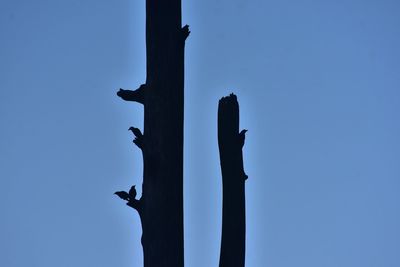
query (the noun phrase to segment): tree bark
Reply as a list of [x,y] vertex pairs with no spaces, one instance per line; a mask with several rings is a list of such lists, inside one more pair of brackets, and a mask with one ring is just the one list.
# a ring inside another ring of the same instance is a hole
[[145,267],[179,267],[184,265],[183,214],[183,141],[184,97],[184,48],[185,40],[189,34],[188,26],[181,27],[181,0],[162,1],[152,0],[146,0],[146,30],[147,74],[146,83],[142,85],[135,91],[121,89],[117,94],[123,99],[129,101],[135,101],[144,105],[144,135],[136,135],[135,143],[142,150],[144,167],[142,191],[141,199],[135,201],[129,200],[128,205],[138,210],[142,224],[142,242]]
[[219,267],[243,267],[245,264],[245,181],[248,178],[244,171],[243,164],[242,148],[244,144],[245,134],[246,130],[242,130],[239,134],[239,106],[235,94],[220,99],[218,109],[218,139],[222,177],[223,187],[223,203],[222,232],[220,258]]

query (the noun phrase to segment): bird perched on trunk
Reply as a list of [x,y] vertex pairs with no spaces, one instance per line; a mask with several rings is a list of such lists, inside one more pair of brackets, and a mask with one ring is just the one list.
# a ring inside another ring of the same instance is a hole
[[135,139],[133,141],[138,147],[142,149],[143,147],[143,135],[140,130],[139,128],[131,127],[127,130],[133,131],[131,132],[135,135]]
[[182,27],[182,35],[184,40],[188,37],[190,33],[189,26],[190,25],[184,25],[186,26]]
[[135,127],[131,127],[127,130],[133,131],[132,132],[137,138],[138,136],[138,138],[143,136],[143,135],[140,130],[140,129]]
[[130,188],[129,193],[129,199],[132,200],[136,199],[137,193],[135,187],[135,185],[134,185]]
[[113,194],[115,194],[120,197],[120,198],[124,200],[131,201],[136,199],[137,193],[135,186],[134,184],[130,189],[128,193],[124,191],[118,191]]
[[240,147],[243,147],[245,142],[245,134],[248,130],[245,129],[243,130],[239,133],[239,141]]
[[122,199],[125,200],[129,201],[130,196],[129,195],[127,192],[123,191],[118,191],[113,194],[115,194]]

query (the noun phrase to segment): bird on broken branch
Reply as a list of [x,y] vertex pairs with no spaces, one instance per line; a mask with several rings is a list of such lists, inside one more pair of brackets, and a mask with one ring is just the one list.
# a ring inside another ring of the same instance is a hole
[[189,35],[190,34],[189,25],[185,25],[181,30],[182,30],[182,35],[184,39],[185,40]]
[[130,196],[129,195],[127,192],[123,191],[118,191],[113,194],[115,194],[119,197],[124,200],[129,201]]
[[140,130],[139,128],[131,127],[127,130],[133,131],[131,132],[137,137],[142,137],[143,135]]
[[239,133],[239,141],[240,147],[243,147],[245,142],[245,134],[248,130],[245,129],[243,130]]
[[136,185],[134,185],[130,188],[129,193],[124,191],[118,191],[113,194],[115,194],[122,199],[128,201],[132,201],[136,199],[137,193],[135,186]]
[[143,135],[140,130],[139,128],[131,127],[127,130],[133,131],[131,132],[135,135],[135,139],[133,141],[138,147],[142,149],[143,147]]
[[130,189],[128,195],[129,193],[129,199],[131,200],[136,199],[137,193],[136,188],[135,190],[135,185],[133,185]]

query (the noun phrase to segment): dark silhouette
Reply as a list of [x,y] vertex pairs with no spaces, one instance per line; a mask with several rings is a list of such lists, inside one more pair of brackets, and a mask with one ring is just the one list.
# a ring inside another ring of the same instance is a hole
[[146,0],[146,50],[147,72],[146,82],[134,91],[121,89],[116,94],[124,100],[137,102],[144,105],[144,129],[143,133],[137,128],[129,128],[135,136],[134,143],[142,150],[143,158],[143,173],[142,196],[137,201],[135,187],[131,188],[127,198],[123,191],[115,193],[122,198],[128,201],[127,205],[138,211],[142,225],[142,242],[145,267],[183,267],[183,124],[184,78],[184,51],[185,41],[190,33],[188,25],[181,26],[181,0],[160,1],[156,0]]
[[128,193],[124,191],[118,191],[113,194],[115,194],[123,200],[127,201],[127,205],[137,210],[139,213],[140,215],[141,209],[140,200],[137,200],[136,197],[137,193],[136,192],[135,185],[133,185],[129,191],[129,193]]
[[127,192],[123,191],[118,191],[113,194],[115,194],[119,197],[124,200],[127,200],[128,202],[129,198],[129,194]]
[[134,184],[129,191],[129,193],[128,193],[124,191],[118,191],[113,194],[115,194],[122,199],[128,201],[133,201],[137,198],[136,197],[137,194],[136,189]]
[[133,91],[129,90],[125,90],[121,88],[120,89],[117,93],[117,95],[126,101],[134,101],[139,103],[144,104],[144,90],[146,87],[146,85],[145,84],[141,84],[139,88]]
[[219,267],[245,267],[245,180],[248,178],[244,171],[243,164],[242,148],[245,141],[245,134],[248,130],[242,130],[239,134],[239,107],[236,95],[232,94],[219,100],[218,111],[218,139],[221,169],[223,184],[223,204],[222,233],[220,259]]
[[143,135],[140,130],[140,129],[134,127],[130,127],[128,130],[132,131],[132,132],[135,136],[135,140],[134,138],[133,143],[137,145],[140,149],[143,149]]
[[[181,0],[160,1],[156,0],[146,0],[146,49],[147,71],[146,83],[133,90],[120,89],[116,94],[124,100],[136,102],[144,105],[144,127],[143,132],[137,127],[129,127],[135,137],[133,141],[142,152],[143,158],[143,175],[142,196],[136,200],[137,194],[134,184],[128,192],[120,191],[114,193],[139,213],[142,226],[142,242],[145,267],[183,267],[183,166],[183,116],[184,86],[184,51],[185,41],[190,33],[188,25],[181,27]],[[248,176],[244,173],[242,150],[247,130],[242,130],[239,134],[239,108],[236,96],[232,94],[219,100],[218,117],[218,138],[223,184],[223,214],[220,267],[243,267],[245,263],[245,181]]]
[[129,199],[136,199],[137,191],[136,193],[135,185],[133,185],[129,191]]
[[127,130],[133,131],[131,132],[137,137],[135,138],[139,138],[143,136],[143,135],[140,130],[139,128],[131,127]]
[[248,130],[245,129],[243,130],[239,133],[239,142],[241,149],[244,145],[245,139],[245,134]]

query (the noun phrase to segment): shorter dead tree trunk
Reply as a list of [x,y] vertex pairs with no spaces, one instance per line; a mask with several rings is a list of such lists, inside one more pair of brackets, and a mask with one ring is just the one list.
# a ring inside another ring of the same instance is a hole
[[219,267],[243,267],[245,263],[245,180],[248,178],[244,171],[243,164],[242,148],[245,140],[245,134],[247,130],[242,130],[239,134],[239,107],[236,95],[232,94],[219,100],[218,111],[218,139],[223,187],[223,202],[222,233],[220,259]]

